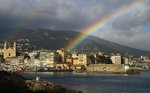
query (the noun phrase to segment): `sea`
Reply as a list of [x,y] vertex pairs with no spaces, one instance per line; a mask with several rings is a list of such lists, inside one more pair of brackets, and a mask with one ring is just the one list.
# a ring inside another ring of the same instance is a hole
[[65,72],[40,72],[34,73],[36,72],[30,72],[20,73],[24,78],[29,79],[35,79],[36,76],[40,77],[41,80],[46,80],[44,81],[52,82],[59,85],[63,86],[67,88],[78,90],[80,90],[84,92],[85,93],[150,93],[150,70],[146,70],[148,71],[142,71],[141,74],[127,75],[129,74],[113,74],[91,73],[83,73]]

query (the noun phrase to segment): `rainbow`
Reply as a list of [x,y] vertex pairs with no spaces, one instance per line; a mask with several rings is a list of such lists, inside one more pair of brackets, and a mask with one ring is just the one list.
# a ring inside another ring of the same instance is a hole
[[119,18],[126,15],[127,14],[139,9],[143,9],[144,5],[150,1],[148,0],[134,0],[134,2],[133,2],[128,5],[123,7],[116,12],[110,14],[110,15],[103,18],[99,21],[94,24],[91,25],[84,29],[83,29],[82,33],[77,36],[68,43],[65,48],[66,50],[70,50],[70,51],[74,49],[87,39],[90,35],[91,34],[92,34],[99,31],[108,26],[118,18]]

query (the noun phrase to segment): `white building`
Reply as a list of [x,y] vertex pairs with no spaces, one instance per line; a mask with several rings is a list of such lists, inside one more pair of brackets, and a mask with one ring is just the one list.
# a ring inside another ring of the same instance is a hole
[[49,67],[54,67],[57,61],[58,63],[59,60],[59,56],[57,52],[50,52],[46,54],[46,66]]
[[111,59],[113,64],[121,64],[122,62],[121,63],[122,59],[121,55],[117,54],[118,55],[112,55],[110,59]]
[[36,67],[41,67],[41,62],[39,61],[41,60],[35,59],[33,63],[33,66]]

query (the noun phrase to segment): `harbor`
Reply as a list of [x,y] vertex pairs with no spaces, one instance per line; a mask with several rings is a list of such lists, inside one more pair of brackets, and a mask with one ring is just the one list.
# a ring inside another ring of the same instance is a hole
[[141,74],[109,74],[94,72],[90,73],[83,73],[65,72],[41,72],[35,73],[31,72],[27,73],[19,73],[25,78],[31,79],[37,77],[35,76],[40,76],[40,78],[47,81],[56,83],[69,88],[74,89],[80,90],[84,92],[85,93],[122,93],[134,93],[132,92],[141,93],[149,93],[150,91],[149,87],[150,85],[149,81],[150,75],[150,70],[145,71],[141,72]]

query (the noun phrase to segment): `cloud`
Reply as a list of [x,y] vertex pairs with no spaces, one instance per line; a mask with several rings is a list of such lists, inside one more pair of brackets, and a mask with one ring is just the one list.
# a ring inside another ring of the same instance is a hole
[[150,32],[144,32],[143,33],[142,28],[143,27],[140,26],[132,28],[127,31],[116,29],[115,29],[112,27],[110,27],[101,31],[96,33],[95,36],[97,36],[101,38],[103,38],[110,41],[119,43],[120,44],[135,48],[145,50],[149,50],[150,42],[149,43],[150,37]]
[[137,10],[133,11],[130,13],[124,16],[117,19],[118,20],[113,23],[114,28],[120,29],[124,29],[127,30],[133,27],[140,25],[146,24],[150,22],[150,7],[147,6],[147,7]]
[[150,47],[149,49],[150,44],[149,39],[150,41],[150,34],[149,29],[144,29],[144,26],[147,25],[149,26],[150,24],[150,7],[146,7],[141,10],[135,11],[122,18],[120,18],[114,22],[113,23],[111,26],[107,27],[101,31],[100,31],[96,33],[95,34],[95,35],[105,39],[110,40],[114,42],[116,42],[120,44],[125,45],[127,46],[136,48],[150,51]]
[[[129,4],[135,0],[0,0],[0,27],[18,27],[39,28],[46,28],[60,30],[79,30],[81,31],[86,27],[94,23],[120,8]],[[95,36],[106,39],[110,41],[112,41],[129,46],[147,50],[150,50],[148,40],[150,40],[150,36],[149,27],[145,29],[145,25],[146,25],[150,24],[150,8],[148,3],[142,7],[146,7],[144,8],[139,9],[119,18],[113,22],[113,24],[107,27],[101,31],[95,33]],[[147,46],[141,46],[145,44],[147,44]]]
[[[39,27],[40,27],[44,25],[48,27],[49,25],[50,27],[54,25],[58,29],[66,29],[70,30],[75,29],[82,29],[90,24],[95,22],[96,21],[107,12],[103,10],[104,8],[104,2],[103,2],[100,0],[89,0],[87,1],[75,0],[35,0],[1,0],[0,3],[0,13],[2,14],[0,17],[0,19],[3,19],[2,15],[7,16],[5,21],[6,23],[2,25],[8,26],[8,23],[13,26],[14,23],[19,22],[23,23],[24,25],[21,26],[27,26],[24,24],[30,24],[32,28],[32,25],[38,25],[34,28]],[[41,23],[41,24],[39,23],[40,21]]]

